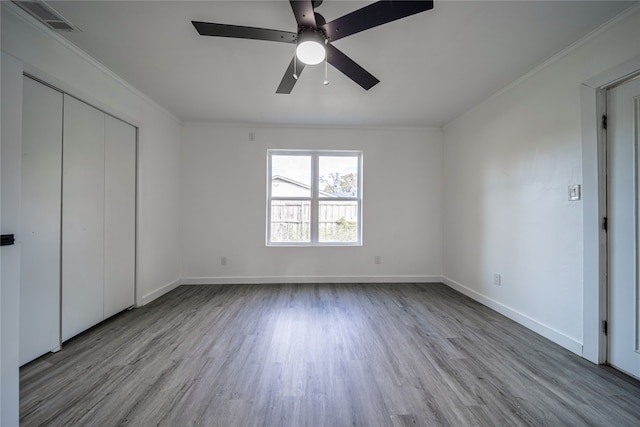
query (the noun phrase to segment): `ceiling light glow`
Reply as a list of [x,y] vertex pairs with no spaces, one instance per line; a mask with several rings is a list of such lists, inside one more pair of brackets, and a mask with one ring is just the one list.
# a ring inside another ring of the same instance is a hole
[[326,55],[325,40],[320,32],[306,30],[308,31],[301,31],[298,35],[298,40],[296,50],[296,57],[302,62],[308,65],[315,65],[320,63],[324,60]]
[[323,45],[317,41],[309,40],[298,44],[296,51],[297,56],[299,60],[308,65],[314,65],[318,64],[324,60],[326,54],[324,45]]

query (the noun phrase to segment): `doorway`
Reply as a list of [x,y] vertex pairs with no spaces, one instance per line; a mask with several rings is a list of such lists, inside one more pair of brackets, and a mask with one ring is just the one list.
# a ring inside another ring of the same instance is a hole
[[638,150],[640,127],[640,75],[622,84],[609,88],[606,93],[607,107],[607,160],[606,164],[607,196],[606,222],[607,236],[607,348],[606,361],[615,368],[640,379],[640,293],[638,268],[639,264],[639,233],[640,229],[638,197],[640,185],[639,176],[640,157]]

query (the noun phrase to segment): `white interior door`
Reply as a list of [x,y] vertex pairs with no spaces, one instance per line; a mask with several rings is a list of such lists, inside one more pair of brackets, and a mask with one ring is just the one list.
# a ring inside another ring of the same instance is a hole
[[0,52],[0,119],[1,123],[0,130],[0,190],[0,233],[5,234],[15,234],[16,241],[14,245],[2,246],[0,250],[0,372],[0,426],[19,426],[19,305],[20,259],[20,201],[22,118],[23,86],[22,84],[23,64],[10,55]]
[[100,111],[72,97],[64,94],[63,181],[62,214],[62,342],[96,324],[103,320],[104,234],[104,129],[105,115]]
[[640,122],[640,77],[608,91],[607,102],[607,115],[609,124],[607,133],[608,227],[609,264],[608,269],[609,280],[608,361],[611,365],[640,379],[640,315],[638,279],[638,233],[640,229],[638,219],[638,167],[640,160],[638,153],[638,145]]
[[50,351],[58,349],[60,345],[60,265],[61,191],[63,94],[28,77],[23,77],[23,105],[21,207],[21,249],[20,268],[21,272],[20,287],[20,365],[24,364]]
[[107,115],[105,119],[105,242],[104,251],[105,255],[104,266],[104,317],[106,318],[134,305],[135,277],[135,227],[136,167],[136,128],[122,121]]

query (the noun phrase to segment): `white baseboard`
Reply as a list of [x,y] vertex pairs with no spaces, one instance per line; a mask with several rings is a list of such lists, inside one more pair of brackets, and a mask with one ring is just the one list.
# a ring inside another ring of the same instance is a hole
[[582,357],[582,343],[544,324],[501,303],[483,295],[465,286],[446,277],[442,278],[443,283],[503,315],[561,346]]
[[378,275],[374,276],[241,276],[219,277],[186,277],[182,279],[182,284],[189,285],[207,285],[230,284],[268,284],[291,283],[442,283],[442,277],[429,275],[419,276],[383,276]]
[[143,306],[165,294],[180,286],[183,282],[180,278],[173,281],[149,293],[142,296],[142,304]]

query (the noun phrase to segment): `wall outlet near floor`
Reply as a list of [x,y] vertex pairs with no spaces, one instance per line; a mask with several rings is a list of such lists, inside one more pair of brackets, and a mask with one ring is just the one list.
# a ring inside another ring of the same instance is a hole
[[377,255],[378,256],[374,256],[374,264],[381,264],[381,256]]
[[501,274],[497,273],[494,273],[494,285],[499,286],[501,286]]
[[227,257],[221,257],[221,265],[226,266],[228,262],[228,261]]

